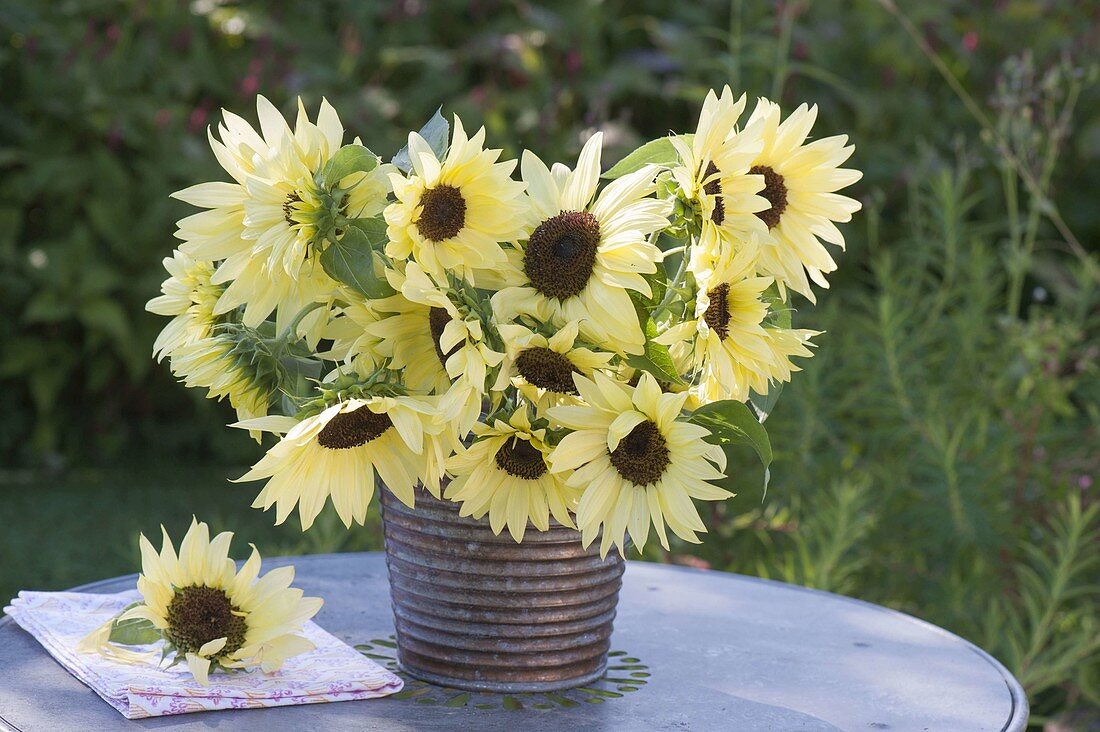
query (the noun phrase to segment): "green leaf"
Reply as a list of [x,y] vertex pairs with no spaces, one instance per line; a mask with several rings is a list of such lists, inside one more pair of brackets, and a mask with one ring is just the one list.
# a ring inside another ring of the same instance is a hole
[[47,414],[56,408],[58,395],[66,384],[68,376],[68,368],[63,368],[40,368],[31,372],[27,380],[32,399],[39,414]]
[[54,290],[41,290],[30,299],[23,315],[24,322],[31,323],[53,323],[65,321],[72,316],[73,309],[71,304],[63,300]]
[[[348,227],[341,239],[330,244],[321,254],[320,261],[325,272],[338,281],[371,299],[377,299],[392,296],[395,292],[383,277],[379,277],[376,269],[377,261],[374,251],[375,245],[380,241],[384,243],[384,223],[379,219],[367,220]],[[380,226],[382,233],[378,239]]]
[[281,369],[279,387],[288,397],[305,398],[312,395],[314,391],[313,382],[320,377],[322,370],[322,364],[319,360],[298,355],[287,355],[279,360]]
[[713,437],[718,444],[748,444],[755,450],[764,467],[768,468],[773,459],[772,449],[767,431],[745,403],[733,400],[721,400],[703,406],[693,412],[688,420],[711,431]]
[[366,236],[372,248],[381,252],[389,241],[387,230],[387,224],[382,216],[372,218],[365,218],[349,219],[346,223],[348,228],[356,228]]
[[661,302],[666,293],[668,276],[663,262],[656,263],[657,271],[651,275],[642,275],[651,286],[652,294],[650,301],[651,307]]
[[777,287],[773,282],[762,294],[763,301],[768,304],[769,310],[765,317],[764,326],[785,329],[790,329],[792,326],[794,309],[781,296]]
[[644,354],[638,355],[627,355],[626,361],[631,367],[647,371],[664,384],[678,383],[682,381],[673,360],[667,347],[652,340],[658,336],[656,324],[648,317],[644,326],[644,331],[646,338],[644,346]]
[[644,353],[627,355],[625,360],[629,366],[649,372],[662,383],[683,383],[667,347],[653,340],[659,335],[658,328],[648,313],[652,303],[636,291],[630,289],[629,293],[637,314],[640,326],[645,336]]
[[124,307],[115,300],[103,296],[80,304],[77,310],[77,318],[90,330],[105,334],[114,340],[120,353],[124,353],[128,350],[132,335],[129,318]]
[[[125,645],[145,645],[161,639],[161,634],[149,620],[142,618],[134,618],[125,620],[114,620],[109,637],[109,642]],[[124,612],[141,603],[133,603],[122,611]]]
[[[631,152],[605,173],[601,177],[611,180],[621,177],[639,170],[646,165],[654,164],[666,167],[670,167],[678,162],[678,155],[671,141],[671,137],[666,136],[648,142]],[[681,135],[679,138],[690,144],[694,135]]]
[[766,395],[759,395],[754,390],[750,390],[750,403],[756,412],[760,422],[763,423],[773,411],[784,386],[783,382],[774,382],[770,387]]
[[325,188],[335,187],[343,178],[357,172],[368,172],[374,169],[378,163],[378,157],[367,148],[361,145],[350,144],[340,148],[325,165],[321,173],[321,185]]
[[[777,285],[773,283],[762,294],[762,298],[769,308],[764,321],[765,327],[788,329],[792,327],[794,309],[782,298]],[[773,410],[783,389],[783,382],[774,382],[770,387],[766,395],[760,395],[754,391],[750,391],[750,403],[756,412],[761,423],[765,421]]]
[[131,224],[131,211],[125,199],[113,193],[87,199],[84,205],[87,220],[97,235],[109,241],[113,240],[117,235],[117,231],[130,229]]
[[[419,131],[420,136],[426,141],[438,158],[442,159],[446,152],[450,135],[449,123],[441,114],[441,106]],[[390,162],[406,174],[412,170],[412,163],[407,145],[394,155]]]

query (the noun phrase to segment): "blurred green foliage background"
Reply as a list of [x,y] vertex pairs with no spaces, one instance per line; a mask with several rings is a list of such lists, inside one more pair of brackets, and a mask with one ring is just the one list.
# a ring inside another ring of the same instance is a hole
[[897,607],[954,630],[991,651],[1017,674],[1030,692],[1036,726],[1086,729],[1100,705],[1099,520],[1094,484],[1100,477],[1100,102],[1094,64],[1100,44],[1100,6],[1056,0],[943,1],[799,0],[675,3],[641,0],[530,3],[519,0],[274,2],[67,0],[32,3],[0,3],[0,501],[0,596],[26,587],[57,588],[137,568],[136,532],[164,523],[181,534],[192,511],[273,553],[378,547],[376,526],[347,533],[328,515],[310,535],[248,509],[253,487],[224,487],[260,450],[241,433],[224,429],[230,411],[178,386],[149,353],[161,321],[143,311],[164,276],[159,263],[173,249],[173,223],[189,211],[167,194],[197,181],[223,179],[204,137],[222,106],[252,117],[255,93],[263,93],[289,113],[300,94],[312,111],[325,95],[369,147],[387,156],[440,105],[488,128],[489,139],[513,157],[528,146],[547,158],[570,160],[593,129],[605,130],[608,164],[646,139],[691,128],[706,89],[724,84],[794,106],[804,100],[821,106],[816,135],[848,133],[858,147],[851,164],[867,174],[852,192],[866,207],[845,232],[849,248],[819,308],[801,307],[798,325],[828,332],[767,423],[777,450],[767,497],[747,454],[743,493],[713,510],[707,542],[647,557],[781,578]]

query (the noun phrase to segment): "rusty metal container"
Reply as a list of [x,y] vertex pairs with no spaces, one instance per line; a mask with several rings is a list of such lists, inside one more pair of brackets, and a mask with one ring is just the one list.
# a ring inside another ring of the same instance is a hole
[[487,520],[460,517],[458,503],[436,499],[423,489],[417,491],[415,510],[407,508],[387,490],[380,490],[385,546],[400,665],[408,674],[425,681],[454,688],[498,692],[543,692],[583,686],[604,674],[624,566],[617,553],[600,560],[597,542],[583,550],[579,532],[554,522],[544,533],[529,526],[522,544],[517,544],[506,531],[495,537]]

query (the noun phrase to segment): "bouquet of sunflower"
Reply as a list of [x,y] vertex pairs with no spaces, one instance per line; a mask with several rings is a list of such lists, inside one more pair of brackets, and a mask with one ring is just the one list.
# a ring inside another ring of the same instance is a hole
[[602,134],[591,135],[573,167],[524,151],[518,163],[486,147],[484,128],[470,136],[456,115],[451,126],[438,112],[388,163],[356,139],[348,144],[337,112],[324,100],[313,122],[300,101],[294,129],[267,99],[258,97],[259,130],[227,110],[209,144],[232,181],[201,183],[173,195],[204,210],[179,221],[179,249],[164,263],[171,276],[148,310],[172,317],[153,347],[184,383],[230,401],[240,420],[231,426],[281,437],[240,481],[267,480],[253,506],[274,509],[280,524],[297,508],[305,531],[329,499],[344,524],[363,523],[377,482],[412,507],[417,485],[521,541],[528,526],[545,531],[551,519],[579,529],[585,547],[601,535],[601,554],[630,540],[642,550],[652,529],[667,549],[667,530],[692,543],[706,530],[692,501],[729,498],[725,452],[741,442],[753,446],[767,469],[772,450],[762,422],[818,332],[791,327],[794,295],[810,298],[836,265],[823,243],[844,247],[836,222],[847,222],[861,204],[835,192],[861,178],[860,172],[840,167],[853,151],[844,135],[807,142],[817,109],[803,105],[784,120],[777,104],[761,99],[743,122],[747,101],[726,89],[707,94],[695,133],[659,137],[602,173]]

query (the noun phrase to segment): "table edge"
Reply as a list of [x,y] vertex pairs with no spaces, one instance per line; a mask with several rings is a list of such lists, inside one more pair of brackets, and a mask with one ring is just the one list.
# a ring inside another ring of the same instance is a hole
[[[900,616],[938,634],[958,641],[993,667],[1000,675],[1005,684],[1011,700],[1011,709],[1009,717],[999,732],[1022,732],[1026,729],[1029,718],[1029,705],[1025,691],[1011,672],[993,656],[973,643],[950,631],[908,613],[844,595],[776,580],[729,572],[638,560],[628,560],[627,564],[703,575],[723,581],[734,580],[779,586],[785,589],[820,595],[864,606],[877,611]],[[270,558],[266,562],[295,563],[304,560],[310,563],[335,557],[372,556],[384,557],[384,551],[366,552],[340,552],[283,556]],[[83,592],[131,578],[136,582],[139,573],[131,573],[75,586],[64,591]],[[0,732],[23,732],[4,718],[0,711]],[[13,621],[5,613],[0,619],[0,628]]]

